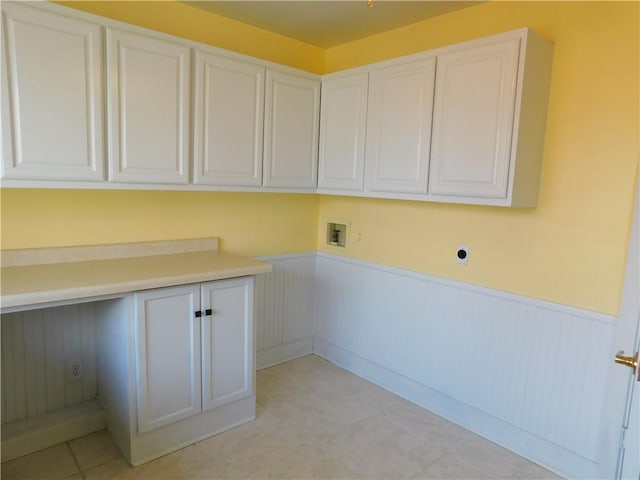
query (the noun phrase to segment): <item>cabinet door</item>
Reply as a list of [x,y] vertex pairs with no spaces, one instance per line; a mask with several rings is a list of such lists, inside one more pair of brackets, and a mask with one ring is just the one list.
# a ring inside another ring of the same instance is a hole
[[519,50],[519,39],[511,39],[495,44],[473,47],[439,56],[434,109],[434,121],[429,181],[429,193],[435,195],[456,195],[460,196],[505,198],[507,195]]
[[316,188],[317,179],[317,160],[320,81],[287,73],[268,70],[266,76],[265,133],[264,172],[263,186],[268,187],[299,188]]
[[109,131],[109,152],[110,180],[119,182],[184,184],[189,182],[190,104],[190,48],[167,41],[126,32],[107,29],[107,60]]
[[371,74],[368,118],[367,123],[366,190],[376,192],[409,193],[426,194],[431,127],[435,65],[435,59],[428,58],[374,70]]
[[253,297],[253,276],[243,278],[206,283],[202,287],[203,308],[206,313],[211,310],[210,315],[203,316],[202,337],[202,370],[203,374],[202,393],[203,411],[252,395],[254,382]]
[[368,73],[364,72],[343,77],[327,79],[322,81],[318,178],[318,189],[362,191],[364,180],[364,165],[366,121],[368,90]]
[[46,12],[20,5],[4,3],[2,9],[4,19],[2,46],[3,65],[2,96],[3,123],[2,128],[3,154],[3,177],[19,179],[100,181],[104,177],[102,57],[102,39],[100,26],[80,20]]
[[151,290],[135,294],[136,320],[137,392],[138,432],[143,433],[201,412],[201,371],[200,318],[196,318],[195,312],[200,310],[200,290],[198,286],[185,286]]
[[241,186],[260,186],[262,181],[263,114],[264,108],[264,67],[207,54],[196,52],[195,67],[195,85],[194,162],[194,182],[201,184]]

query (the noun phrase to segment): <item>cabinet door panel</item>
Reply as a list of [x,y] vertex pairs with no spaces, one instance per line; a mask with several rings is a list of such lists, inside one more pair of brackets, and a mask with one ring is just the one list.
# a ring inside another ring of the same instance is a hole
[[429,194],[506,198],[509,172],[519,49],[519,39],[510,39],[497,44],[472,48],[439,56],[434,111],[434,122],[429,184]]
[[211,309],[211,314],[203,317],[202,343],[203,399],[203,410],[207,410],[232,401],[251,395],[253,391],[254,376],[253,339],[253,277],[229,280],[208,283],[202,286],[203,309]]
[[107,58],[109,125],[109,146],[110,180],[122,182],[151,183],[188,183],[190,115],[190,48],[163,40],[107,29]]
[[320,82],[318,81],[281,72],[267,71],[266,80],[265,132],[264,173],[264,186],[269,187],[300,188],[315,188],[317,183],[317,160]]
[[367,174],[366,190],[377,192],[416,193],[425,194],[427,189],[427,175],[430,141],[435,66],[435,58],[421,60],[374,70],[371,75],[369,108],[367,130]]
[[262,161],[264,94],[264,67],[197,52],[196,56],[195,103],[196,114],[194,128],[194,183],[217,185],[258,186],[262,185]]
[[321,115],[318,176],[318,188],[323,189],[350,190],[362,191],[363,187],[367,101],[368,93],[368,73],[365,72],[342,78],[322,80]]
[[7,178],[53,180],[102,180],[104,175],[103,134],[102,42],[100,26],[79,20],[14,4],[2,5],[4,19],[3,58],[3,87],[3,176]]
[[201,372],[200,319],[193,314],[200,309],[200,289],[196,286],[187,286],[152,290],[135,294],[137,318],[136,338],[137,356],[137,371],[138,431],[142,433],[201,412]]

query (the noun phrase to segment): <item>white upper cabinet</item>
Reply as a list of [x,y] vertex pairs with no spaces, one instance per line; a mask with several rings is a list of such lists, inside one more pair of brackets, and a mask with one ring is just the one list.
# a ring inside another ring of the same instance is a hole
[[365,190],[371,192],[382,192],[406,194],[426,194],[433,100],[435,65],[435,57],[426,57],[421,59],[383,66],[373,69],[370,75],[369,96],[369,106],[367,119],[366,170]]
[[439,55],[436,79],[432,144],[428,191],[431,200],[510,206],[536,206],[543,145],[551,62],[551,45],[533,32],[521,30],[517,32],[469,43],[460,48],[453,48]]
[[107,28],[107,84],[109,120],[108,124],[110,180],[118,182],[184,184],[189,182],[191,62],[191,52],[189,47],[162,39]]
[[263,186],[269,187],[315,189],[317,184],[318,133],[319,115],[320,83],[318,79],[267,69],[266,80],[264,159]]
[[323,77],[322,82],[318,174],[318,190],[336,190],[363,191],[364,182],[365,140],[369,72],[359,72],[353,74]]
[[3,23],[2,54],[2,177],[13,179],[101,181],[104,177],[102,54],[101,26],[95,24],[13,3],[2,2]]
[[433,194],[447,194],[506,198],[507,191],[509,158],[513,125],[519,47],[519,39],[511,39],[498,43],[440,55],[438,59],[429,192]]
[[194,183],[199,184],[238,186],[262,186],[262,177],[263,120],[264,104],[264,67],[249,63],[200,52],[196,52],[195,60],[194,125]]

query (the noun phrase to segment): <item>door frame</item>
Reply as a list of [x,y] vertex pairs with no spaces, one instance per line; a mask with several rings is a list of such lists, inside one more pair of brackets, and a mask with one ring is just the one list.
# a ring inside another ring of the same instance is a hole
[[621,440],[623,420],[626,414],[626,409],[630,408],[628,403],[630,380],[632,376],[631,370],[614,363],[615,353],[623,349],[627,355],[632,355],[637,347],[638,323],[640,308],[640,299],[638,294],[640,287],[640,175],[636,172],[636,189],[629,238],[623,287],[619,314],[616,319],[616,327],[610,350],[611,364],[609,368],[609,379],[607,383],[607,394],[601,424],[601,442],[600,449],[601,455],[598,464],[598,478],[614,478],[616,471]]

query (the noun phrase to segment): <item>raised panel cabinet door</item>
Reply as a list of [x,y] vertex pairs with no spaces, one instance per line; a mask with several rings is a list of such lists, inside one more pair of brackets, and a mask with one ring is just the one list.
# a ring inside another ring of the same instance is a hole
[[189,182],[191,61],[190,48],[164,40],[107,28],[107,86],[109,125],[109,177],[112,182],[185,184]]
[[226,280],[208,283],[202,286],[203,309],[206,314],[203,318],[202,329],[202,394],[203,411],[252,395],[254,390],[254,347],[253,332],[254,328],[253,305],[253,277],[244,277],[237,279]]
[[3,178],[22,179],[99,181],[104,179],[102,55],[103,46],[100,26],[95,24],[17,4],[4,2],[2,6],[3,27],[2,50],[3,63],[2,96],[2,140],[3,144],[2,173]]
[[265,125],[265,140],[263,183],[264,187],[301,188],[316,189],[317,181],[318,137],[320,81],[283,72],[267,70],[266,78]]
[[434,106],[434,119],[429,181],[429,194],[503,198],[507,196],[519,53],[519,39],[515,38],[488,45],[478,46],[437,56],[438,66]]
[[362,72],[343,77],[323,79],[322,84],[318,176],[318,189],[362,191],[364,184],[365,141],[368,89],[368,72]]
[[435,58],[426,58],[419,60],[385,67],[374,70],[370,75],[369,104],[367,126],[366,179],[365,190],[375,192],[426,194],[430,143],[435,68]]
[[260,186],[262,181],[263,116],[264,110],[264,77],[265,67],[208,54],[196,52],[195,61],[195,110],[194,133],[194,183],[201,184],[239,186]]
[[180,286],[144,291],[135,294],[136,321],[137,395],[138,433],[143,433],[201,412],[201,319],[194,314],[200,310],[200,286]]

